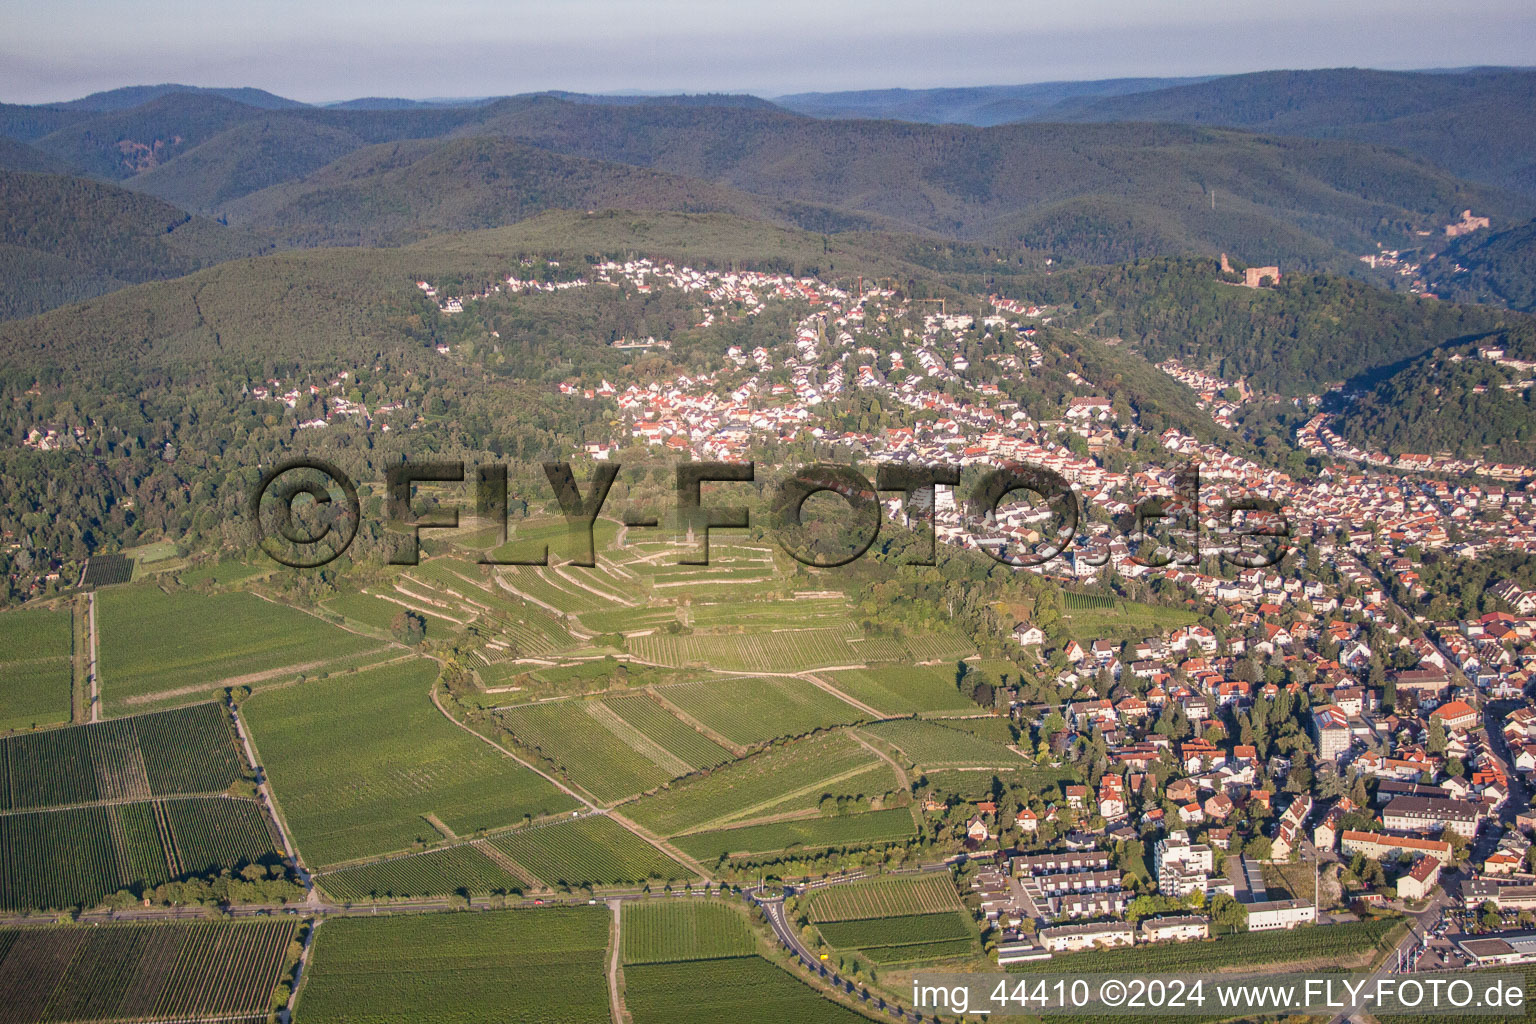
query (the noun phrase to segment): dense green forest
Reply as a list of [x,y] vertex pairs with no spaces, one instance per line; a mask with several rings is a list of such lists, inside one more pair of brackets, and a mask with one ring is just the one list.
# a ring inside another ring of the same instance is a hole
[[1528,221],[1513,228],[1488,234],[1478,233],[1456,240],[1428,265],[1426,271],[1443,297],[1459,301],[1494,302],[1519,310],[1536,311],[1536,221]]
[[[1536,463],[1536,389],[1523,385],[1533,374],[1477,358],[1476,345],[1458,345],[1431,351],[1349,401],[1343,419],[1345,435],[1388,452],[1430,454],[1445,452],[1459,456],[1522,464]],[[1517,328],[1489,335],[1482,344],[1503,347],[1508,358],[1536,362],[1536,324],[1528,319]]]
[[0,317],[26,316],[66,303],[98,295],[132,283],[180,276],[219,261],[252,254],[267,247],[250,235],[189,214],[161,201],[105,183],[65,175],[0,172],[0,281]]
[[[157,86],[115,91],[70,105],[0,109],[0,166],[74,173],[112,182],[243,229],[256,241],[234,246],[237,255],[266,246],[401,245],[435,233],[505,225],[550,209],[640,209],[723,212],[828,233],[886,231],[989,244],[1034,262],[1107,263],[1165,255],[1213,255],[1218,252],[1293,269],[1367,275],[1357,256],[1378,247],[1415,248],[1468,207],[1504,226],[1536,215],[1533,199],[1469,182],[1413,156],[1349,138],[1294,138],[1167,123],[1006,124],[992,127],[808,118],[751,97],[619,98],[540,94],[462,105],[350,104],[322,109],[247,90],[186,90]],[[3,264],[31,293],[8,303],[0,315],[21,315],[146,278],[82,262],[58,226],[39,219]],[[30,199],[0,195],[0,217],[14,221],[28,214],[2,208]],[[186,261],[167,260],[165,273],[186,272]]]
[[1224,379],[1248,378],[1255,387],[1282,395],[1316,393],[1332,383],[1390,375],[1408,361],[1443,343],[1492,335],[1507,328],[1531,323],[1529,316],[1483,306],[1457,304],[1387,292],[1348,278],[1288,273],[1275,288],[1250,289],[1225,281],[1215,260],[1158,260],[1109,267],[1085,267],[1059,273],[1033,285],[1028,298],[1071,308],[1072,323],[1090,327],[1097,335],[1125,338],[1155,362],[1174,357],[1195,366],[1215,368]]
[[1272,134],[1348,139],[1397,147],[1464,177],[1536,196],[1536,70],[1483,68],[1456,73],[1417,73],[1348,68],[1307,71],[1271,71],[1231,76],[1128,95],[1068,99],[1033,116],[1043,120],[1088,121],[1152,121],[1239,127]]

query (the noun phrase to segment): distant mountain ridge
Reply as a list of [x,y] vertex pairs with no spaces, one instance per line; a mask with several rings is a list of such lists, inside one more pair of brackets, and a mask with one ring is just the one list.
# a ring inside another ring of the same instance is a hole
[[[1429,255],[1447,243],[1441,227],[1467,209],[1492,219],[1495,234],[1536,218],[1536,197],[1469,182],[1418,156],[1344,137],[1310,137],[1297,129],[1332,108],[1360,120],[1372,111],[1396,125],[1410,106],[1421,120],[1486,83],[1485,106],[1519,91],[1536,73],[1493,71],[1434,74],[1330,72],[1236,76],[1171,87],[1145,79],[1013,88],[857,94],[867,110],[917,96],[973,117],[1000,115],[999,103],[1075,111],[1078,121],[1028,119],[990,127],[895,120],[811,117],[750,95],[604,96],[544,93],[449,105],[384,99],[319,108],[254,91],[133,87],[50,107],[0,106],[0,168],[69,173],[116,184],[283,246],[404,244],[433,233],[506,225],[550,209],[627,209],[722,213],[822,232],[882,230],[1005,247],[1028,260],[1110,263],[1152,256],[1229,253],[1292,270],[1365,274],[1358,256],[1385,247]],[[1197,112],[1221,96],[1245,119],[1267,118],[1288,135],[1165,120],[1103,121],[1095,112],[1114,102]],[[1491,249],[1482,254],[1516,279],[1499,294],[1519,294],[1529,273],[1517,255]],[[80,264],[46,236],[64,225],[48,222],[25,251]],[[1534,114],[1523,108],[1504,117],[1516,129]],[[1295,112],[1276,112],[1283,95],[1298,97]],[[1505,143],[1506,157],[1524,145],[1517,129]],[[1403,81],[1418,95],[1384,100]],[[1167,99],[1205,89],[1179,108]]]
[[162,96],[174,93],[192,93],[216,96],[262,109],[276,109],[306,106],[299,101],[291,100],[257,88],[247,87],[210,88],[168,83],[167,84],[130,86],[94,93],[79,99],[53,105],[66,109],[76,109],[100,113],[134,108]]
[[929,123],[964,124],[985,127],[1029,119],[1068,100],[1123,95],[1207,81],[1213,76],[1185,78],[1128,78],[1091,81],[1063,81],[1018,85],[920,89],[887,89],[838,92],[809,92],[774,97],[775,104],[794,112],[821,118],[866,118],[904,120]]

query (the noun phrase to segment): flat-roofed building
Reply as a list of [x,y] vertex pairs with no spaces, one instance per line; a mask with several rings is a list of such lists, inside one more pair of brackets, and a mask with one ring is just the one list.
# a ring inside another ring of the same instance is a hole
[[1075,852],[1066,852],[1016,856],[1011,859],[1011,870],[1017,876],[1100,870],[1110,868],[1113,856],[1107,851],[1090,850]]
[[1523,910],[1536,909],[1536,885],[1526,884],[1502,884],[1497,880],[1483,878],[1464,882],[1461,887],[1463,903],[1467,908],[1472,909],[1491,902],[1500,910]]
[[1144,919],[1139,925],[1143,941],[1151,942],[1164,941],[1188,941],[1207,938],[1209,934],[1209,923],[1207,918],[1194,915],[1180,915]]
[[1130,924],[1122,922],[1106,922],[1077,925],[1066,925],[1042,929],[1039,934],[1042,945],[1050,952],[1064,952],[1121,946],[1131,946],[1134,942],[1134,930]]
[[1248,931],[1292,929],[1302,924],[1310,924],[1316,922],[1316,906],[1301,900],[1268,900],[1244,904],[1248,917]]

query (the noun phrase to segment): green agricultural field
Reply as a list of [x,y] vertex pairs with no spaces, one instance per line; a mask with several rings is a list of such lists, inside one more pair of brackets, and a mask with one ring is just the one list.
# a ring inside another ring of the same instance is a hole
[[973,643],[956,631],[945,629],[932,629],[920,634],[908,634],[903,636],[901,641],[912,660],[921,662],[954,661],[963,659],[975,653],[975,647]]
[[674,963],[640,964],[625,968],[625,1002],[636,1024],[864,1024],[868,1019],[823,997],[806,984],[760,957],[751,956]]
[[976,706],[957,688],[955,665],[915,666],[896,665],[867,669],[846,670],[826,674],[827,681],[854,698],[878,710],[892,714],[975,710]]
[[627,724],[677,758],[695,769],[711,768],[731,760],[731,753],[697,730],[679,720],[648,695],[637,695],[608,698],[602,702]]
[[154,796],[221,793],[239,780],[241,770],[225,710],[212,702],[166,711],[35,733],[19,734],[0,739],[0,810],[38,809],[107,800],[143,799]]
[[588,815],[580,818],[514,830],[490,837],[489,844],[551,887],[630,885],[652,880],[662,882],[693,879],[694,873],[605,815]]
[[1092,640],[1103,639],[1118,641],[1138,639],[1161,630],[1169,630],[1195,623],[1199,617],[1193,612],[1183,609],[1116,599],[1111,606],[1102,606],[1102,602],[1094,602],[1096,606],[1074,608],[1069,600],[1062,616],[1063,625],[1068,633],[1086,647]]
[[248,593],[204,594],[189,592],[166,593],[153,586],[133,586],[103,591],[98,598],[100,675],[103,700],[114,713],[128,713],[157,695],[179,690],[191,695],[223,687],[236,678],[250,681],[267,673],[295,672],[380,646],[378,642],[352,634],[296,609],[274,604]]
[[819,729],[862,721],[866,716],[857,709],[806,680],[789,677],[721,677],[696,682],[668,685],[657,689],[662,697],[689,716],[733,743],[748,747],[782,736],[797,736]]
[[850,949],[865,949],[878,946],[904,946],[967,939],[974,935],[974,925],[968,913],[960,910],[941,913],[888,917],[823,923],[817,926],[827,943],[835,948]]
[[537,816],[570,809],[575,802],[535,774],[448,720],[433,705],[428,695],[437,670],[432,662],[415,660],[254,694],[242,707],[259,754],[302,855],[314,867],[406,849],[417,841],[440,838],[422,816],[433,813],[460,834],[514,823],[526,815]]
[[72,655],[72,614],[66,609],[12,611],[0,615],[0,731],[68,721],[71,715]]
[[1341,963],[1366,957],[1380,945],[1388,932],[1397,924],[1396,919],[1386,918],[1374,921],[1303,927],[1290,931],[1242,932],[1196,943],[1156,944],[1118,949],[1059,954],[1047,961],[1033,961],[1006,966],[1007,971],[1021,973],[1176,973],[1187,969],[1190,963],[1199,963],[1203,971],[1313,960]]
[[[336,614],[366,626],[385,631],[390,630],[394,618],[406,609],[400,605],[380,597],[359,592],[349,592],[333,598],[322,605],[322,610]],[[433,620],[428,620],[429,635],[433,630]]]
[[150,888],[181,877],[204,876],[276,857],[272,838],[260,809],[253,801],[216,798],[198,798],[95,806],[51,811],[24,811],[0,816],[0,909],[17,911],[93,906],[120,889]]
[[442,897],[457,893],[466,896],[480,896],[524,891],[529,886],[522,879],[510,873],[476,844],[471,843],[420,854],[413,854],[328,873],[317,877],[318,884],[335,899],[353,901],[393,898],[425,898]]
[[676,846],[694,858],[707,863],[726,855],[769,853],[798,847],[817,848],[856,847],[906,841],[917,832],[911,813],[904,807],[859,814],[801,819],[715,831],[691,833],[673,840]]
[[611,913],[604,907],[342,918],[324,921],[317,929],[308,978],[300,993],[295,1016],[296,1024],[355,1024],[409,1021],[413,1024],[610,1024],[605,960]]
[[893,876],[831,886],[812,894],[803,902],[812,921],[817,923],[944,913],[961,910],[961,902],[948,873],[912,876]]
[[694,604],[688,610],[689,624],[697,629],[736,627],[755,630],[766,629],[784,629],[838,626],[847,620],[849,612],[848,602],[842,597],[780,600],[742,601],[708,604]]
[[671,667],[698,667],[729,671],[787,673],[823,668],[861,665],[865,659],[849,641],[845,630],[838,628],[814,628],[750,633],[699,633],[687,635],[655,634],[632,638],[629,643],[630,650],[638,660]]
[[622,807],[623,814],[662,835],[673,835],[706,826],[723,826],[742,819],[816,808],[824,795],[840,796],[883,795],[897,785],[893,770],[844,732],[819,734],[797,742],[774,746],[706,774],[692,776]]
[[236,559],[227,559],[182,570],[176,574],[183,585],[194,586],[206,583],[222,586],[241,581],[271,571],[267,566],[247,563]]
[[746,922],[742,907],[718,897],[638,901],[626,904],[622,911],[622,960],[625,965],[676,962],[754,955],[758,945]]
[[611,802],[656,787],[676,776],[688,773],[692,767],[656,750],[655,745],[644,742],[610,713],[604,716],[600,702],[574,699],[506,708],[499,713],[501,722],[523,746],[530,748],[599,801]]
[[291,919],[216,923],[119,924],[0,930],[0,1001],[5,1021],[22,1024],[44,1021],[88,1021],[104,1024],[150,1020],[211,1020],[257,1024],[265,1019],[298,922]]
[[1014,744],[1018,737],[1015,726],[1010,719],[999,715],[988,715],[981,717],[946,717],[942,723],[945,727],[969,733],[990,742],[1004,746]]
[[967,731],[929,720],[902,719],[877,723],[868,727],[867,732],[899,749],[911,762],[925,769],[972,767],[986,767],[998,769],[1023,769],[1034,765],[1002,745]]

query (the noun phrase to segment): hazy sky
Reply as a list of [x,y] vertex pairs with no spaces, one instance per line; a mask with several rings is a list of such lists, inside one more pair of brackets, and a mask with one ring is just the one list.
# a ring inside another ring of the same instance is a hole
[[221,0],[0,0],[0,102],[65,100],[124,84],[250,85],[309,102],[365,96],[483,96],[542,90],[744,91],[770,96],[794,91],[994,84],[1133,76],[1159,76],[1341,66],[1416,68],[1497,64],[1536,65],[1536,4],[1529,0],[1299,0],[1266,4],[1197,0],[888,0],[745,2],[738,0],[501,0],[416,0]]

